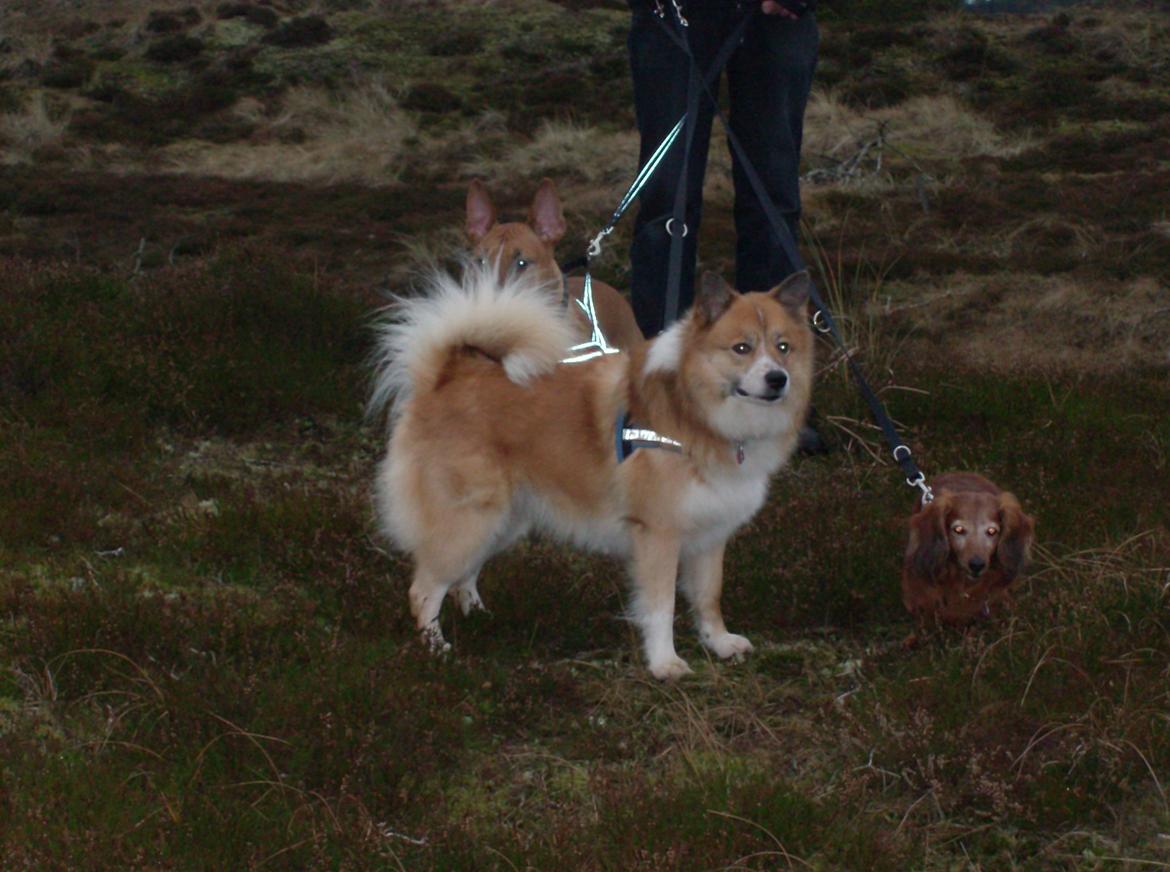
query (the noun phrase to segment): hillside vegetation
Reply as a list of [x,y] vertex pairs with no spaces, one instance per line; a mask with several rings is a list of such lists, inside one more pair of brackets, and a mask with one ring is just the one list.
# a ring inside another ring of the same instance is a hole
[[[258,2],[10,1],[0,5],[0,848],[6,869],[1144,870],[1170,867],[1170,220],[1170,9],[1144,1],[1066,6],[1048,13],[978,17],[939,3],[821,2],[822,56],[805,134],[804,249],[851,342],[927,471],[978,469],[1016,493],[1037,520],[1039,549],[1011,615],[902,646],[913,628],[899,601],[898,574],[913,493],[889,461],[832,347],[821,347],[815,400],[832,453],[798,460],[775,479],[769,504],[729,548],[725,613],[758,647],[743,664],[709,663],[680,617],[680,650],[697,675],[669,686],[648,679],[625,608],[623,567],[545,541],[525,543],[489,565],[480,584],[490,614],[443,620],[455,655],[432,659],[416,642],[407,604],[410,565],[375,537],[368,486],[385,434],[363,416],[372,318],[391,293],[410,293],[418,266],[459,251],[467,181],[482,176],[505,212],[522,215],[542,175],[555,178],[568,211],[567,260],[602,226],[635,172],[637,145],[625,52],[627,8],[616,0],[277,0]],[[731,274],[733,243],[729,162],[713,142],[700,251],[704,266]],[[624,288],[630,219],[607,242],[597,275]]]

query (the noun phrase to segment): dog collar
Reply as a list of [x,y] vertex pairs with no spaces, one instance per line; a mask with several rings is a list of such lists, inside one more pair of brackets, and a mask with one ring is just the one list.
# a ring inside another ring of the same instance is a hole
[[682,453],[683,445],[679,442],[649,429],[631,426],[630,417],[628,411],[622,411],[617,417],[615,425],[615,445],[617,461],[621,463],[639,448],[657,448]]

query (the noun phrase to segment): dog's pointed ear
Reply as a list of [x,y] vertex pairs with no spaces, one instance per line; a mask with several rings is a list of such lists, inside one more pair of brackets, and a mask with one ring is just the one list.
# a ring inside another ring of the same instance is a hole
[[566,230],[566,224],[560,199],[553,181],[546,177],[541,181],[529,210],[528,222],[540,239],[550,245],[554,245],[563,237]]
[[707,271],[702,276],[695,304],[695,312],[700,324],[704,326],[715,323],[731,305],[735,292],[718,273]]
[[479,179],[473,179],[469,186],[466,201],[466,218],[465,229],[468,239],[473,243],[478,243],[490,230],[496,222],[496,211],[485,186]]
[[774,298],[790,311],[797,312],[803,311],[810,297],[813,286],[808,270],[803,270],[788,277],[771,292]]
[[1007,491],[999,495],[1000,539],[995,554],[1003,571],[1003,586],[1009,585],[1020,574],[1029,559],[1034,536],[1034,520],[1023,512],[1021,505],[1015,496]]
[[950,506],[948,496],[942,493],[910,518],[910,537],[905,556],[906,567],[920,577],[934,582],[944,571],[950,550],[947,526]]

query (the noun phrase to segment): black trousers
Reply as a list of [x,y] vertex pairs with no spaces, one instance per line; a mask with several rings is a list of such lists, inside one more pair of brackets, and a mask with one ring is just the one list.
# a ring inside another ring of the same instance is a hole
[[[811,11],[796,21],[757,13],[725,68],[730,102],[728,121],[796,240],[800,219],[799,162],[804,115],[817,58],[819,31]],[[641,138],[641,166],[686,111],[690,63],[656,19],[652,0],[629,0],[633,16],[628,40],[637,122]],[[665,225],[671,217],[683,162],[682,135],[641,193],[631,249],[631,299],[637,322],[648,337],[665,329],[665,300],[671,241]],[[735,287],[743,291],[770,289],[795,270],[776,241],[766,216],[733,153],[734,215],[737,238]],[[679,312],[685,312],[692,302],[698,233],[702,215],[702,188],[714,111],[705,94],[701,100],[687,170],[687,200]],[[683,29],[702,75],[706,73],[728,35],[753,0],[693,0],[684,4],[689,27]],[[670,0],[665,0],[667,26],[678,28]]]

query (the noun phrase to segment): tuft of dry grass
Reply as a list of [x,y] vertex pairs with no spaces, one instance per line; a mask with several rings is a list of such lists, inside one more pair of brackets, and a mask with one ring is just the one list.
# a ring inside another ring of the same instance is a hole
[[466,161],[460,167],[461,175],[468,178],[479,176],[504,185],[527,185],[544,176],[573,181],[590,186],[609,186],[620,195],[619,186],[633,177],[637,170],[638,137],[634,131],[610,132],[568,121],[550,121],[543,122],[531,140],[500,154],[482,154]]
[[809,163],[835,164],[851,156],[862,144],[881,130],[886,144],[886,160],[896,163],[899,156],[905,161],[945,162],[949,163],[976,156],[1004,157],[1016,154],[1028,147],[1027,138],[1009,136],[999,131],[992,122],[951,95],[916,96],[896,105],[877,109],[864,109],[849,105],[828,89],[815,89],[806,113],[803,151]]
[[915,302],[899,306],[895,313],[908,318],[929,342],[945,333],[947,354],[968,366],[997,373],[1027,372],[1036,374],[1117,373],[1166,361],[1166,337],[1170,324],[1165,285],[1152,278],[1143,277],[1127,281],[1089,280],[1066,276],[1042,276],[1014,273],[986,276],[955,274],[943,284],[917,282],[912,285],[894,285],[893,293],[900,298],[912,297]]
[[0,165],[26,165],[34,162],[38,153],[47,148],[59,147],[64,140],[70,119],[68,110],[55,111],[49,106],[44,93],[39,91],[30,95],[21,110],[0,114],[0,142],[4,147],[0,154]]
[[369,79],[339,93],[315,86],[299,86],[287,90],[276,109],[267,113],[255,98],[244,98],[233,107],[236,114],[258,123],[258,130],[247,143],[216,144],[203,141],[187,141],[168,146],[160,156],[167,172],[247,180],[319,183],[354,182],[378,187],[396,184],[409,159],[409,145],[417,131],[411,115],[400,108],[394,94],[385,82]]

